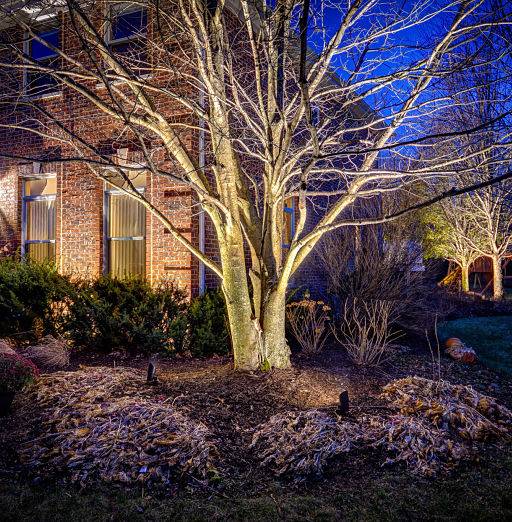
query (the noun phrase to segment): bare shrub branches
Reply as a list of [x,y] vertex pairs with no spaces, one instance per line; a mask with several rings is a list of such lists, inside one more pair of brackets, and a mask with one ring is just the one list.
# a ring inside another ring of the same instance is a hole
[[345,348],[352,359],[357,365],[368,366],[378,365],[383,362],[383,358],[388,354],[391,345],[399,336],[399,332],[391,329],[397,318],[396,307],[393,302],[382,300],[364,300],[356,298],[346,300],[342,307],[342,312],[338,324],[332,330],[339,343]]
[[333,329],[337,341],[344,346],[353,360],[360,365],[375,365],[382,362],[394,341],[399,337],[400,330],[408,330],[423,334],[430,326],[437,311],[432,300],[432,290],[422,265],[420,251],[414,240],[409,226],[397,224],[392,230],[385,231],[387,238],[381,243],[378,238],[378,231],[366,230],[366,237],[361,237],[359,229],[351,238],[347,233],[327,236],[321,245],[319,253],[329,281],[329,290],[340,312]]
[[315,301],[306,296],[304,299],[287,304],[286,309],[286,313],[287,325],[300,346],[304,354],[311,355],[320,352],[324,346],[329,332],[328,325],[330,318],[331,307],[323,301]]

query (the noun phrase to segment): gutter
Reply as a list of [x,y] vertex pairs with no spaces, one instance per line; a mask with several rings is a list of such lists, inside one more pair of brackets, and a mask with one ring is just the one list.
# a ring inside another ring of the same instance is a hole
[[[199,133],[198,140],[199,156],[198,160],[200,169],[204,172],[206,160],[205,155],[205,122],[202,116],[199,120]],[[205,211],[201,206],[199,214],[199,249],[201,253],[205,254]],[[199,264],[199,293],[204,294],[206,287],[206,280],[205,265],[200,259]],[[201,108],[205,109],[205,97],[204,90],[200,87],[199,98],[199,104]],[[203,52],[203,60],[204,58],[204,50]]]

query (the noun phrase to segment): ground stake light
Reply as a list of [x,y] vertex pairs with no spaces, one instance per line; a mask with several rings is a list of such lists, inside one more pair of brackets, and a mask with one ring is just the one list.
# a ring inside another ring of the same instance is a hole
[[152,363],[150,360],[148,367],[147,374],[147,383],[149,384],[153,384],[157,382],[156,373],[156,366],[153,361]]
[[338,412],[341,415],[347,415],[349,411],[349,395],[347,390],[345,390],[340,393],[339,399],[339,403]]

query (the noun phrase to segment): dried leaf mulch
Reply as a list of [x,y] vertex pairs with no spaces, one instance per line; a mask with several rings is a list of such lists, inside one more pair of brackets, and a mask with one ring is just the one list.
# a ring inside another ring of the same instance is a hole
[[288,412],[275,415],[256,429],[251,447],[262,465],[270,468],[276,476],[290,476],[297,482],[311,476],[321,477],[341,455],[360,449],[383,451],[385,458],[383,465],[402,463],[412,473],[425,476],[434,476],[449,472],[463,460],[471,458],[479,449],[474,443],[492,440],[509,441],[512,433],[512,412],[496,402],[493,398],[479,393],[469,386],[453,385],[445,381],[435,381],[418,377],[410,377],[389,382],[383,389],[382,398],[388,402],[387,413],[373,414],[364,413],[356,419],[345,419],[316,410],[296,413]]
[[396,380],[389,383],[383,389],[382,397],[388,401],[392,407],[399,410],[403,415],[424,417],[437,427],[469,441],[482,441],[490,438],[508,435],[512,429],[512,412],[507,408],[497,403],[494,398],[480,393],[470,386],[455,385],[443,380],[436,381],[415,376]]
[[365,439],[366,434],[363,426],[356,422],[341,422],[324,412],[317,410],[310,410],[297,413],[291,412],[276,415],[260,426],[255,433],[250,447],[258,456],[262,465],[270,467],[277,476],[290,475],[296,479],[301,480],[311,476],[321,477],[329,463],[334,459],[353,450],[356,445]]
[[21,462],[37,475],[62,476],[83,486],[99,481],[131,485],[143,482],[148,488],[159,487],[169,488],[192,479],[199,481],[206,479],[209,472],[214,472],[213,463],[216,448],[205,425],[191,420],[164,397],[156,396],[144,382],[144,375],[139,371],[123,367],[114,368],[94,367],[72,372],[60,372],[44,375],[38,383],[25,391],[16,402],[16,415],[20,427],[11,434],[18,439],[18,452]]

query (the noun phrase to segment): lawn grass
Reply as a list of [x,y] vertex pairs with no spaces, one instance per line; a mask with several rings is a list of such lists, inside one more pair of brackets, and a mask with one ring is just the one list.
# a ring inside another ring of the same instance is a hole
[[512,456],[506,454],[481,467],[473,466],[459,471],[451,477],[434,480],[412,478],[406,473],[383,471],[365,480],[349,481],[341,489],[334,491],[328,487],[324,490],[298,491],[280,489],[252,497],[236,497],[227,499],[216,496],[209,498],[204,496],[181,498],[154,498],[117,489],[80,492],[75,488],[66,486],[40,486],[0,482],[0,518],[6,522],[34,521],[43,522],[102,521],[108,520],[117,521],[215,521],[219,520],[250,521],[332,521],[336,520],[365,521],[447,520],[495,521],[512,519],[512,493],[510,486],[512,475]]
[[504,371],[509,374],[512,374],[512,316],[496,316],[494,317],[479,317],[459,319],[445,322],[439,328],[439,335],[441,340],[451,337],[458,337],[466,344],[474,348],[482,361],[492,368]]

